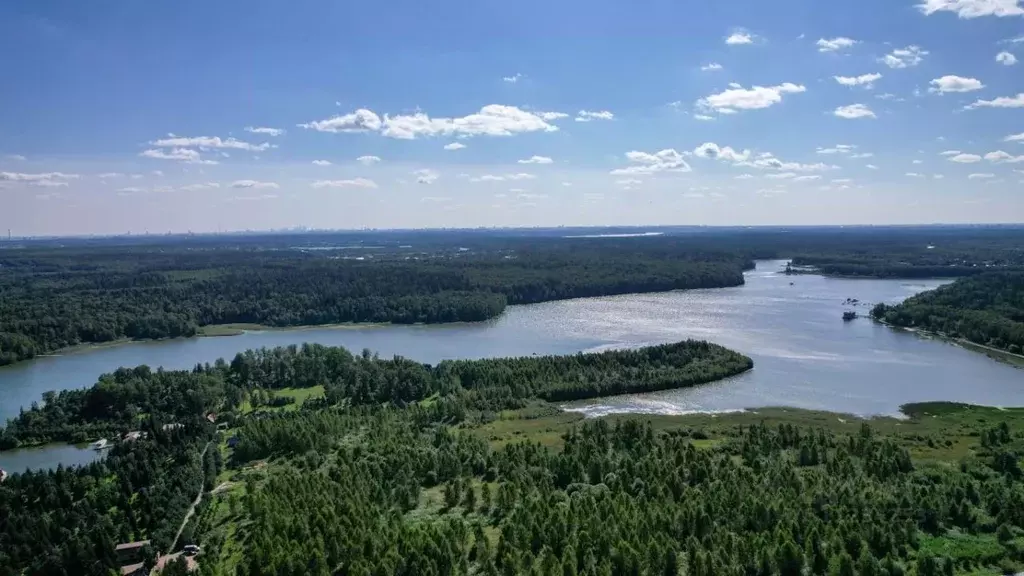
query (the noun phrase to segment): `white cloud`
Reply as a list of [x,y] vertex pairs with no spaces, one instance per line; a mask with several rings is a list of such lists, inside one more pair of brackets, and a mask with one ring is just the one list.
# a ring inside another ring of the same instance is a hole
[[1004,138],[1004,142],[1024,142],[1024,132],[1022,133],[1010,135]]
[[445,145],[443,150],[453,151],[463,149],[467,146],[458,142],[454,142]]
[[624,186],[639,185],[644,184],[642,180],[630,178],[625,179],[615,180],[616,185]]
[[706,64],[701,66],[701,71],[718,71],[723,69],[723,65],[713,62]]
[[115,172],[109,172],[97,174],[97,178],[104,179],[110,179],[124,177],[126,174]]
[[822,38],[817,41],[818,51],[821,52],[832,52],[837,51],[854,46],[858,41],[845,37],[835,37],[837,38],[827,39]]
[[274,137],[279,136],[285,133],[284,129],[273,128],[269,127],[256,127],[250,126],[245,128],[245,131],[256,134],[262,134],[272,136]]
[[822,148],[820,147],[816,149],[816,154],[824,154],[828,155],[835,154],[847,154],[853,151],[857,146],[852,145],[839,144],[831,148]]
[[874,170],[878,170],[878,166],[872,164],[868,164],[867,163],[866,168]]
[[876,118],[876,116],[870,108],[863,104],[859,103],[855,104],[837,107],[833,113],[835,116],[846,119],[872,118]]
[[984,159],[991,162],[998,163],[1017,163],[1024,162],[1024,155],[1015,156],[1006,152],[1001,150],[998,150],[985,154]]
[[750,174],[742,174],[735,176],[735,179],[740,180],[745,180],[754,178],[754,176]]
[[870,158],[874,156],[874,153],[868,152],[861,152],[863,153],[858,153],[850,155],[851,160],[852,159],[861,159]]
[[359,109],[354,112],[343,115],[338,115],[328,119],[306,123],[297,126],[321,132],[336,133],[360,133],[380,130],[382,126],[381,118],[375,113],[366,109]]
[[231,137],[224,139],[217,137],[199,136],[201,137],[182,137],[173,136],[166,138],[157,140],[149,143],[158,147],[181,148],[190,147],[204,149],[236,149],[257,152],[264,151],[274,146],[268,143],[254,144],[247,142],[241,141]]
[[961,154],[961,151],[957,150],[945,150],[947,151],[940,152],[939,155],[944,156],[955,156]]
[[946,177],[942,174],[940,174],[936,173],[938,174],[933,174],[932,177],[934,179],[943,179]]
[[748,90],[737,84],[731,84],[729,89],[717,94],[713,94],[697,101],[698,108],[707,111],[715,111],[721,114],[729,114],[734,113],[738,110],[749,110],[766,108],[781,102],[784,94],[806,92],[806,87],[787,82],[779,85],[767,87],[753,86]]
[[902,102],[906,100],[891,93],[884,93],[874,96],[877,98],[883,100],[889,100],[897,102]]
[[1020,93],[1012,97],[998,97],[992,100],[979,100],[972,104],[965,107],[965,109],[973,109],[985,107],[994,108],[1024,108],[1024,93]]
[[521,159],[516,162],[522,164],[549,164],[553,163],[552,158],[543,156],[534,155],[529,158],[525,159]]
[[820,179],[822,177],[819,175],[801,175],[792,179],[795,181],[811,181]]
[[746,166],[761,169],[770,169],[782,171],[801,172],[814,172],[830,170],[839,168],[834,165],[827,165],[823,163],[805,164],[797,162],[785,162],[777,158],[770,153],[762,153],[755,159],[746,161],[738,162],[736,166]]
[[923,162],[922,160],[916,159],[912,161],[912,164],[918,165],[916,164],[922,164]]
[[798,174],[791,172],[782,172],[780,173],[775,173],[767,174],[763,177],[771,179],[790,179],[795,178]]
[[694,119],[704,121],[711,121],[716,119],[714,117],[702,114],[694,114],[693,117]]
[[974,91],[984,88],[984,85],[978,79],[961,77],[953,75],[947,75],[930,81],[931,86],[930,92],[942,94],[947,93],[958,93]]
[[831,183],[836,184],[845,184],[852,183],[852,179],[848,178],[840,178],[838,179],[833,179],[832,178]]
[[956,13],[959,18],[968,19],[986,16],[993,16],[1000,17],[1024,15],[1024,8],[1021,7],[1020,0],[925,0],[916,6],[926,15],[931,15],[937,12],[944,11]]
[[606,110],[598,111],[594,111],[580,110],[575,119],[576,122],[589,122],[593,120],[610,120],[614,119],[614,114],[611,112]]
[[839,84],[850,87],[857,86],[863,86],[869,89],[873,87],[873,83],[882,77],[882,74],[878,73],[871,73],[858,76],[849,77],[845,76],[832,76]]
[[377,183],[369,179],[359,177],[359,178],[339,180],[318,180],[313,182],[311,186],[318,189],[325,188],[370,188],[374,189],[378,188]]
[[949,156],[949,161],[960,163],[974,163],[982,161],[982,157],[974,154],[961,153],[950,157]]
[[276,189],[280,186],[274,182],[265,182],[248,179],[243,180],[237,180],[231,183],[230,187],[234,188],[253,189]]
[[16,154],[9,154],[11,155],[6,155],[5,157],[10,160],[22,162],[27,160],[27,159],[24,155]]
[[313,159],[312,164],[318,166],[328,166],[333,164],[329,161],[325,160],[314,160]]
[[894,50],[879,60],[891,68],[898,69],[917,66],[929,52],[922,49],[915,45],[911,45],[904,48]]
[[633,164],[625,168],[613,169],[611,175],[624,175],[653,174],[661,172],[690,172],[691,168],[680,153],[673,149],[665,149],[652,154],[639,151],[630,151],[625,154],[627,160]]
[[968,175],[968,179],[987,179],[994,178],[996,174],[988,173],[973,173]]
[[140,156],[154,159],[173,160],[194,164],[214,165],[219,163],[213,160],[204,160],[198,152],[194,150],[183,148],[173,148],[168,151],[160,149],[151,149],[140,152]]
[[749,150],[745,150],[738,152],[728,146],[720,147],[714,143],[708,142],[696,147],[693,152],[697,157],[712,159],[718,159],[733,162],[740,162],[748,160],[751,154]]
[[502,78],[503,81],[507,83],[516,83],[524,77],[521,73],[517,73],[512,76],[507,76]]
[[905,175],[909,177],[922,178],[924,177],[924,175],[919,173],[911,172],[907,172]]
[[423,184],[431,184],[435,182],[440,176],[436,171],[429,169],[419,169],[421,170],[416,170],[413,174],[417,176],[417,182]]
[[741,45],[752,44],[754,40],[754,36],[747,31],[740,29],[730,34],[725,40],[726,45]]
[[558,127],[550,124],[538,114],[522,110],[514,106],[499,105],[495,104],[483,107],[478,113],[456,118],[430,118],[427,114],[420,112],[410,115],[400,115],[392,117],[385,115],[382,132],[384,136],[400,139],[414,139],[418,137],[447,136],[453,135],[468,136],[486,135],[491,136],[510,136],[516,134],[542,131],[547,132],[557,131]]
[[199,183],[182,186],[179,190],[186,191],[197,191],[209,189],[215,189],[220,188],[220,184],[215,182],[207,182],[205,183]]
[[365,155],[357,158],[356,160],[362,164],[367,166],[375,164],[380,162],[381,158],[377,156],[369,155]]
[[569,115],[565,113],[559,112],[534,112],[537,116],[546,121],[558,120],[559,119],[567,118]]
[[1011,66],[1017,63],[1017,59],[1014,54],[1009,52],[1003,51],[997,54],[995,58],[997,62],[1006,66]]

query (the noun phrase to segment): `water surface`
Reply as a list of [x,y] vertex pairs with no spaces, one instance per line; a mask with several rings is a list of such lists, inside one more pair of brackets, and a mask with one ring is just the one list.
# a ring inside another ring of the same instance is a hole
[[10,473],[19,473],[28,470],[50,469],[55,468],[60,464],[66,467],[88,464],[103,457],[107,451],[98,451],[84,446],[56,443],[40,446],[0,452],[0,468]]
[[[740,287],[571,300],[510,307],[501,317],[484,323],[432,326],[395,326],[250,332],[237,336],[136,343],[40,359],[0,369],[0,420],[16,415],[19,408],[39,399],[43,391],[92,385],[98,375],[121,366],[149,365],[183,369],[248,349],[311,342],[344,346],[356,352],[366,347],[385,356],[398,355],[433,364],[443,359],[570,353],[668,342],[688,338],[707,339],[752,356],[755,370],[726,381],[684,390],[615,397],[574,404],[570,407],[593,415],[622,411],[675,413],[728,410],[779,405],[862,414],[898,414],[899,405],[913,401],[946,400],[991,405],[1024,405],[1024,371],[946,342],[880,326],[865,318],[843,323],[842,311],[854,308],[865,316],[874,302],[893,303],[948,282],[944,280],[835,279],[809,275],[789,276],[780,273],[785,261],[761,261]],[[865,304],[852,308],[843,304],[850,297]]]

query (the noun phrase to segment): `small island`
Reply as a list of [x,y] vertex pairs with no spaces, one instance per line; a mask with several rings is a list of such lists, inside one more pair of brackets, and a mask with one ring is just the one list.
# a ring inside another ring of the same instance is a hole
[[857,318],[858,316],[857,312],[852,310],[850,311],[844,311],[843,315],[842,317],[844,321],[851,321]]

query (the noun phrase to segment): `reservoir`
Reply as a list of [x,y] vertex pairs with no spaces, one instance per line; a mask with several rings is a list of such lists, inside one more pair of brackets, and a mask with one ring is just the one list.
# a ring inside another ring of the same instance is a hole
[[[182,339],[101,347],[35,360],[0,369],[0,421],[17,415],[20,408],[40,399],[43,391],[90,386],[101,373],[139,364],[177,369],[232,356],[246,349],[313,342],[346,347],[355,352],[367,348],[384,356],[400,355],[432,364],[444,359],[573,353],[654,344],[692,338],[709,340],[753,357],[754,370],[726,381],[690,389],[598,399],[567,406],[592,415],[620,412],[682,413],[697,411],[724,411],[780,405],[867,415],[896,414],[901,403],[942,400],[1001,406],[1024,405],[1024,371],[946,342],[884,327],[865,318],[875,302],[893,303],[950,281],[944,280],[841,279],[810,275],[787,276],[781,272],[786,261],[760,261],[741,287],[570,300],[509,307],[501,317],[482,323],[448,325],[323,328],[250,332],[235,336]],[[862,318],[844,323],[842,316],[845,310],[856,310]],[[849,299],[858,299],[858,305],[843,304]]]

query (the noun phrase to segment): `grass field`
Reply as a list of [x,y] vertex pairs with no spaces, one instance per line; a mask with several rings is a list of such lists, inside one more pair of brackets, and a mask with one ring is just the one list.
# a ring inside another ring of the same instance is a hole
[[324,386],[320,385],[314,387],[304,388],[286,388],[274,390],[274,395],[278,397],[292,397],[296,402],[280,407],[261,406],[254,409],[248,399],[244,400],[239,410],[245,415],[254,411],[291,411],[298,410],[302,405],[304,401],[310,398],[319,398],[324,396]]

